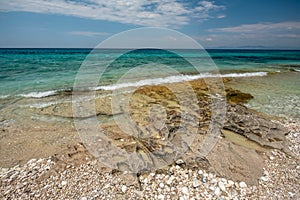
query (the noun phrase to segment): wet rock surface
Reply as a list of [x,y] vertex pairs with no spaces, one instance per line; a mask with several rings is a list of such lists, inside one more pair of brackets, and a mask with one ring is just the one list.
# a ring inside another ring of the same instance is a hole
[[286,141],[286,137],[284,136],[288,134],[288,130],[277,122],[274,122],[270,120],[256,112],[249,109],[244,106],[240,105],[229,105],[227,112],[227,120],[224,125],[224,129],[227,129],[244,136],[249,139],[256,142],[262,146],[274,148],[279,149],[286,149],[287,146]]

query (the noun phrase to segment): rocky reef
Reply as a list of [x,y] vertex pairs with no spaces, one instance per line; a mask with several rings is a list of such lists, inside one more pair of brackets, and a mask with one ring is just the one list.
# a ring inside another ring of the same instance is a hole
[[[105,135],[116,148],[123,149],[128,154],[133,154],[142,159],[139,168],[142,171],[155,169],[156,167],[171,164],[181,159],[186,168],[200,167],[224,177],[237,181],[243,180],[251,184],[255,184],[261,175],[264,166],[261,153],[273,149],[286,150],[288,145],[285,136],[288,132],[283,126],[272,121],[268,117],[254,111],[242,105],[254,96],[226,87],[226,119],[222,130],[214,147],[206,157],[201,156],[200,148],[209,130],[212,114],[212,97],[204,80],[200,80],[188,82],[195,96],[191,96],[183,83],[175,83],[167,85],[147,86],[142,87],[130,94],[121,93],[116,96],[108,96],[95,99],[95,114]],[[34,108],[29,111],[47,116],[53,116],[72,119],[74,116],[71,102],[48,106],[44,108]],[[130,169],[130,166],[123,163],[126,159],[120,154],[120,160],[110,166],[122,170]],[[105,149],[103,151],[97,150],[95,153],[105,160],[110,159],[111,154],[107,154],[107,157],[103,156],[109,150]],[[89,119],[89,114],[84,113],[76,118]],[[116,98],[118,103],[113,103]],[[193,136],[193,140],[188,138]]]

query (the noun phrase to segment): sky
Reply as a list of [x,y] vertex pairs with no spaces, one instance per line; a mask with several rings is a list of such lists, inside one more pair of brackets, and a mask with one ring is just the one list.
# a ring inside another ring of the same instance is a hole
[[300,0],[217,0],[213,1],[205,0],[89,0],[0,0],[0,48],[10,47],[35,48],[92,48],[111,36],[124,31],[144,27],[157,27],[166,28],[178,31],[194,39],[205,48],[260,48],[283,49],[300,49]]

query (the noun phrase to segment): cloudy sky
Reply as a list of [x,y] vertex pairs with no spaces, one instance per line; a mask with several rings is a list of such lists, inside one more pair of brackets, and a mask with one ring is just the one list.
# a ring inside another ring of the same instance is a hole
[[217,0],[213,1],[191,0],[0,0],[0,47],[41,47],[45,48],[58,47],[85,47],[92,48],[110,36],[123,31],[141,27],[162,27],[177,30],[193,38],[206,48],[255,48],[300,49],[300,0]]

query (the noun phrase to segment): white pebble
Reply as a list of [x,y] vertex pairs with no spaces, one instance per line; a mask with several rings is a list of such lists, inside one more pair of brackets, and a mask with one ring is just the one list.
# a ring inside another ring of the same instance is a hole
[[167,181],[166,183],[169,185],[172,183],[173,179],[170,177]]
[[228,180],[228,186],[230,187],[234,185],[234,181],[230,180]]
[[268,171],[264,170],[263,174],[265,175],[263,176],[269,176],[269,175]]
[[87,200],[87,198],[86,197],[82,197],[81,200]]
[[199,175],[202,175],[203,173],[202,169],[201,171],[200,169],[198,172]]
[[214,191],[214,193],[217,197],[218,196],[222,193],[221,192],[219,187],[216,187]]
[[166,197],[162,194],[160,194],[160,196],[159,194],[157,198],[160,200],[164,200],[165,198]]
[[122,185],[122,188],[121,189],[124,194],[127,190],[127,186],[126,185]]
[[185,195],[189,195],[189,189],[186,187],[182,187],[181,190],[181,192]]
[[154,177],[155,175],[156,174],[152,172],[151,174],[150,172],[150,176]]
[[242,182],[239,183],[239,186],[242,188],[246,188],[247,186],[247,184],[246,183],[242,181]]
[[199,187],[201,184],[199,180],[195,179],[194,179],[192,183],[194,188]]
[[260,177],[260,181],[261,180],[265,182],[269,180],[269,178],[265,176],[261,176],[263,177]]
[[218,184],[219,188],[223,191],[225,192],[226,190],[224,183],[220,181]]
[[61,184],[63,186],[65,186],[67,183],[67,181],[62,181]]
[[178,165],[184,164],[185,163],[182,159],[178,159],[175,163]]
[[213,184],[217,183],[218,181],[216,179],[212,179],[210,182]]
[[164,188],[164,183],[160,182],[162,183],[159,183],[159,187],[162,188]]

